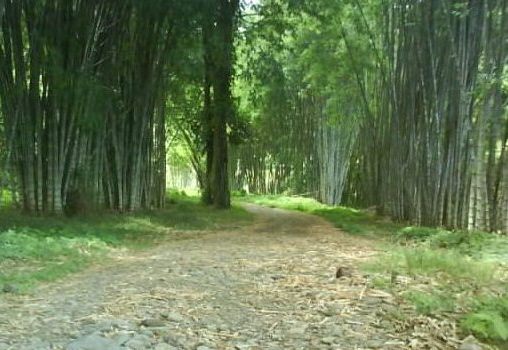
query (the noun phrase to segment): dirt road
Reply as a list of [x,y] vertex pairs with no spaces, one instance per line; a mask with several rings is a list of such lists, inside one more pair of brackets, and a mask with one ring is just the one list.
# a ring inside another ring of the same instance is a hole
[[[255,220],[251,225],[229,231],[195,235],[191,239],[168,242],[152,250],[132,255],[121,254],[108,266],[95,267],[60,282],[40,287],[28,296],[0,296],[0,349],[32,350],[57,349],[81,350],[136,349],[199,349],[403,349],[399,336],[380,315],[392,302],[389,294],[370,287],[369,278],[358,271],[359,263],[376,253],[368,241],[345,235],[320,218],[300,213],[247,205],[247,209],[255,213]],[[352,268],[352,276],[335,279],[335,273],[338,266]]]

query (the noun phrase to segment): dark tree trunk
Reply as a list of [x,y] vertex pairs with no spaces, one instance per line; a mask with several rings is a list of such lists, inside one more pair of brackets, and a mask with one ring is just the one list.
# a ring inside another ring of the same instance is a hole
[[211,177],[213,160],[213,135],[212,122],[213,116],[212,93],[212,76],[213,68],[212,47],[211,36],[213,28],[213,23],[207,15],[203,22],[203,41],[204,53],[203,57],[204,61],[204,99],[202,120],[203,130],[203,137],[205,149],[206,159],[205,177],[202,182],[202,203],[209,205],[213,204]]
[[[233,103],[231,95],[231,85],[233,70],[234,23],[236,14],[239,8],[239,0],[217,0],[214,2],[215,8],[215,17],[213,23],[204,26],[205,58],[205,104],[204,108],[205,128],[209,129],[210,134],[205,132],[207,157],[207,183],[203,197],[204,203],[211,202],[218,208],[230,208],[230,198],[228,166],[228,139],[227,128],[228,122],[232,120],[234,111]],[[213,90],[213,96],[209,91],[210,86]],[[210,78],[209,85],[206,79]]]

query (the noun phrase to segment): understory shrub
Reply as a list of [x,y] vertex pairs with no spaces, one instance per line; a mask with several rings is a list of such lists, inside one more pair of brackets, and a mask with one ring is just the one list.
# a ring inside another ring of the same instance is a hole
[[508,341],[508,293],[500,296],[493,296],[481,298],[475,301],[472,312],[465,316],[461,323],[462,328],[466,331],[473,334],[478,337],[487,340],[497,340]]

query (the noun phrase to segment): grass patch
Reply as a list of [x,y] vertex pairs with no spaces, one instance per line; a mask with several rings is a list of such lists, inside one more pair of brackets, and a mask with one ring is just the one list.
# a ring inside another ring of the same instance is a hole
[[371,281],[373,287],[377,289],[390,289],[392,282],[390,277],[385,275],[377,275],[379,276],[374,276]]
[[52,281],[84,268],[92,263],[107,261],[108,253],[115,249],[145,249],[164,241],[194,237],[202,232],[231,228],[250,221],[251,215],[240,207],[234,207],[228,211],[214,209],[201,205],[198,198],[173,193],[171,202],[166,209],[132,214],[120,214],[108,213],[75,217],[42,217],[23,215],[16,211],[7,209],[0,211],[0,290],[7,285],[15,285],[17,290],[26,291],[38,282]]
[[483,232],[471,232],[460,230],[451,231],[440,228],[418,227],[406,227],[396,232],[394,236],[394,242],[404,245],[423,246],[435,249],[443,249],[454,250],[470,256],[481,257],[490,254],[493,258],[497,254],[502,262],[502,255],[507,251],[498,247],[508,248],[508,240],[495,234]]
[[508,294],[503,294],[505,295],[483,298],[476,301],[473,310],[462,319],[461,325],[464,330],[482,339],[500,341],[508,341]]
[[372,238],[390,238],[394,231],[401,227],[400,225],[386,220],[386,219],[354,209],[342,207],[338,207],[336,208],[332,208],[316,210],[314,214],[318,215],[333,223],[337,227],[350,234],[364,236]]
[[408,226],[410,227],[405,227],[397,232],[394,237],[397,242],[402,243],[407,243],[416,242],[418,243],[428,241],[432,237],[440,233],[440,229],[425,227],[414,227]]
[[391,252],[365,264],[365,268],[370,271],[377,272],[382,272],[390,274],[400,274],[414,276],[429,276],[446,281],[453,280],[457,282],[461,280],[478,285],[484,285],[489,283],[493,280],[496,269],[495,264],[487,262],[479,261],[474,260],[455,251],[442,249],[438,250],[421,247],[413,248],[396,248]]
[[313,199],[309,198],[293,196],[293,197],[288,196],[272,195],[249,195],[247,196],[236,196],[235,199],[255,204],[262,205],[275,208],[279,208],[291,210],[296,210],[306,212],[312,212],[316,210],[327,208],[327,206],[320,203]]
[[[439,317],[443,314],[456,320],[464,335],[472,334],[477,338],[494,345],[507,345],[508,338],[508,299],[506,295],[499,297],[490,297],[493,292],[497,293],[508,290],[506,279],[502,277],[502,266],[498,262],[468,255],[463,252],[462,244],[453,244],[451,248],[437,248],[424,244],[416,246],[400,247],[395,247],[388,253],[380,256],[365,264],[364,268],[372,272],[377,272],[373,285],[377,288],[389,290],[394,294],[400,295],[407,301],[413,305],[417,313],[433,317]],[[406,284],[398,285],[392,281],[388,282],[388,276],[405,276]],[[408,275],[410,283],[406,281]]]
[[421,314],[432,316],[444,312],[449,312],[455,310],[455,299],[449,294],[440,292],[430,293],[418,291],[409,291],[405,296],[406,299],[412,303],[415,307],[417,312]]

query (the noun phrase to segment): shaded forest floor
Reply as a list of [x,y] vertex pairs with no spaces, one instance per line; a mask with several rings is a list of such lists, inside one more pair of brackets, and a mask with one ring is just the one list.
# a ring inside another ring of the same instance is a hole
[[[25,295],[7,294],[0,295],[0,349],[66,349],[75,350],[98,349],[343,349],[454,349],[460,346],[454,315],[435,317],[418,313],[410,302],[399,293],[410,284],[432,285],[432,279],[426,276],[415,278],[400,274],[389,276],[383,271],[368,272],[365,266],[384,250],[383,243],[369,238],[345,234],[323,219],[313,215],[244,204],[254,217],[250,223],[244,220],[238,225],[233,224],[182,231],[177,228],[168,229],[165,236],[157,238],[156,247],[138,251],[119,249],[109,254],[107,264],[99,264],[59,282],[40,286]],[[337,267],[343,267],[344,277],[336,278]]]

